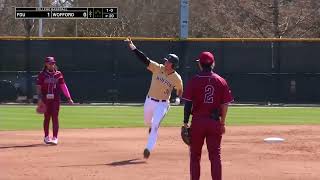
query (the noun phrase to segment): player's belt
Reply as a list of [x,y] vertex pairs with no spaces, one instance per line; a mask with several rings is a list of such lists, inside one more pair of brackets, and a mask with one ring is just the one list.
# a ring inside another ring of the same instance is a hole
[[148,95],[147,97],[154,101],[159,102],[166,102],[168,100],[160,100],[153,98]]

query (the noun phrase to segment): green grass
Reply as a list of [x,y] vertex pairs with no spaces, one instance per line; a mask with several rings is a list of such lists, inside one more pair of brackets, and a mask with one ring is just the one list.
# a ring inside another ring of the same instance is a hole
[[[115,127],[140,127],[144,126],[143,121],[143,106],[132,106],[128,107],[124,106],[62,106],[60,112],[60,128],[92,128]],[[259,107],[230,107],[227,120],[227,125],[280,125],[313,124],[320,124],[320,107]],[[43,116],[35,113],[35,106],[8,106],[2,105],[0,108],[0,130],[18,130],[41,129],[42,125]],[[183,114],[183,107],[171,107],[167,115],[162,123],[162,126],[179,126],[182,124]]]

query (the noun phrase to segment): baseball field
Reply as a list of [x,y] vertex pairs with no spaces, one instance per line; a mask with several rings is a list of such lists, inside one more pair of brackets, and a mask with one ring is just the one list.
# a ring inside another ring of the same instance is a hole
[[[144,161],[142,154],[147,138],[148,132],[143,123],[143,106],[61,106],[60,121],[59,143],[56,147],[43,144],[42,116],[35,113],[35,106],[0,105],[0,179],[86,179],[139,180],[143,179],[154,180],[171,180],[189,179],[189,168],[188,147],[180,140],[180,130],[183,114],[183,106],[172,106],[160,127],[158,142],[149,159]],[[227,180],[268,180],[272,179],[279,180],[317,180],[320,176],[320,107],[240,107],[232,106],[229,110],[226,133],[223,137],[222,150],[223,178]],[[210,164],[205,145],[201,163],[201,179],[210,179]],[[280,137],[286,140],[280,143],[267,143],[262,140],[268,137]]]

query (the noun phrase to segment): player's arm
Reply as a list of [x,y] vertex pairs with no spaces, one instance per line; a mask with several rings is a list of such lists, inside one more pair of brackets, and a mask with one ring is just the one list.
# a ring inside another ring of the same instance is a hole
[[221,115],[220,116],[220,122],[222,126],[221,125],[221,129],[223,135],[225,132],[225,123],[228,110],[228,105],[232,102],[234,101],[230,90],[227,83],[223,79],[222,83],[223,87],[223,94],[222,99],[223,99],[220,106]]
[[182,97],[183,93],[183,84],[182,80],[180,76],[178,76],[178,80],[176,80],[175,87],[177,96],[180,97]]
[[66,84],[64,83],[59,85],[61,86],[60,87],[63,92],[63,93],[67,99],[70,104],[73,104],[73,101],[71,97],[70,93]]
[[43,97],[41,89],[41,85],[42,85],[44,80],[42,75],[40,73],[37,78],[36,86],[36,90],[38,97],[38,104],[42,104],[43,103],[42,100]]
[[231,90],[230,90],[228,85],[226,81],[224,79],[222,82],[223,91],[221,92],[223,92],[222,97],[222,101],[220,106],[221,112],[221,124],[225,125],[225,121],[228,109],[228,105],[232,102],[234,101],[233,96],[232,98]]
[[38,97],[38,104],[42,103],[42,97],[41,86],[40,85],[36,85],[36,90]]
[[65,82],[63,76],[61,72],[61,76],[58,80],[60,87],[60,88],[67,99],[69,104],[73,104],[74,103],[71,97],[71,95]]
[[128,42],[128,45],[129,47],[135,54],[139,59],[142,62],[147,66],[149,66],[150,62],[150,60],[144,53],[137,49],[135,45],[133,43],[131,39],[132,38],[128,38],[124,41]]
[[220,120],[222,125],[226,124],[225,123],[225,121],[228,109],[228,104],[222,104],[220,105],[221,113]]
[[183,90],[181,89],[176,89],[176,92],[177,96],[175,100],[175,102],[176,104],[180,104],[180,98],[181,98],[183,94]]
[[177,89],[176,92],[177,96],[180,97],[181,97],[183,93],[183,89]]
[[192,109],[192,101],[186,100],[185,99],[184,110],[184,126],[187,127],[188,127],[188,124]]
[[192,105],[193,93],[193,84],[191,79],[187,84],[182,96],[182,99],[184,99],[184,118],[183,122],[185,127],[188,127],[189,119],[192,112],[192,108],[193,104]]
[[221,129],[221,133],[224,134],[226,130],[225,129],[225,122],[228,109],[228,104],[222,104],[220,105],[221,113],[220,119]]

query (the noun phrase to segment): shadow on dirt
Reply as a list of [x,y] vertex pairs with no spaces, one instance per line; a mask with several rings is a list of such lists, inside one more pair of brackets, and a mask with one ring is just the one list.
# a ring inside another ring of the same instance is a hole
[[131,165],[144,164],[147,162],[138,158],[135,158],[133,159],[119,161],[115,161],[110,163],[104,164],[96,164],[80,165],[73,165],[57,166],[60,167],[80,167],[85,166],[83,167],[90,166],[106,166],[104,165],[111,166],[120,166]]
[[30,144],[28,145],[12,145],[4,146],[0,146],[0,149],[17,148],[27,148],[34,147],[49,146],[45,144]]

